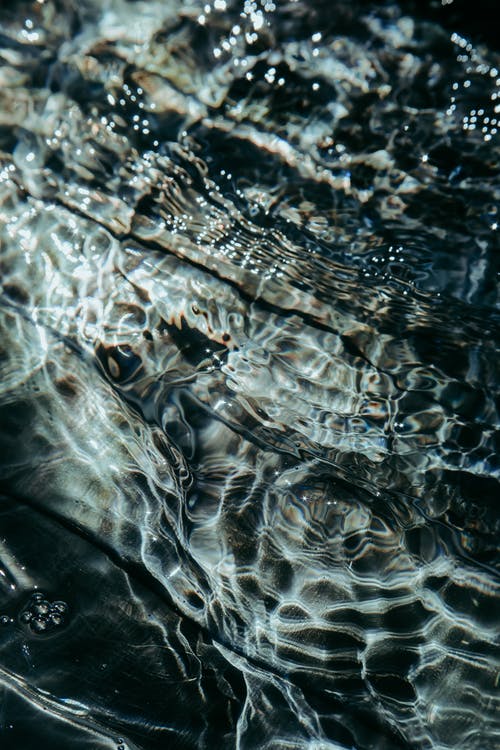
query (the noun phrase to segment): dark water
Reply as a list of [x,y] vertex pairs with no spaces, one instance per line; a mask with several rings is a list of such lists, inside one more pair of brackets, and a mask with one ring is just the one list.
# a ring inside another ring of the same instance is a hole
[[228,1],[198,2],[107,0],[3,1],[0,11],[0,748],[20,750],[206,748],[289,750],[495,750],[500,742],[498,625],[499,341],[500,57],[493,2]]

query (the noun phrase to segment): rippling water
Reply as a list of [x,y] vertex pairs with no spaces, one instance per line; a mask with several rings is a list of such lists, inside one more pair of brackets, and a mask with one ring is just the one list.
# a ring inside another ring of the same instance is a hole
[[0,17],[0,747],[19,750],[206,748],[290,750],[494,750],[500,741],[498,633],[499,354],[500,53],[488,3],[243,0],[149,0],[3,0]]

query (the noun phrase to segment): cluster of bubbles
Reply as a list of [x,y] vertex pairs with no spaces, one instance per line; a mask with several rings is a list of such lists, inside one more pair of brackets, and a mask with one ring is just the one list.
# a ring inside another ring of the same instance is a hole
[[51,632],[65,624],[67,620],[68,606],[66,602],[58,600],[52,602],[41,592],[35,592],[30,598],[20,615],[20,619],[21,623],[28,626],[32,632],[38,634]]

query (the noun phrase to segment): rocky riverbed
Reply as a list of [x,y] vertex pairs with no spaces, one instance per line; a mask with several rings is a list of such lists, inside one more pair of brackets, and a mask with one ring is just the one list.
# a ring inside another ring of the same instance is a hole
[[5,748],[99,749],[222,748],[245,750],[494,750],[499,740],[498,712],[499,356],[499,184],[500,56],[485,3],[479,3],[475,22],[466,4],[274,1],[40,0],[2,3],[0,16],[0,747]]

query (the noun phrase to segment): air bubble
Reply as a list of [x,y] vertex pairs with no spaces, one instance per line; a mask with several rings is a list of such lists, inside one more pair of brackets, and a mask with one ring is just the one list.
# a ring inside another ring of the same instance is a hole
[[28,626],[31,631],[36,634],[51,632],[65,624],[68,606],[63,600],[57,600],[51,603],[43,593],[37,592],[32,595],[29,601],[19,616],[19,620],[21,624]]
[[48,623],[45,618],[41,617],[34,617],[31,621],[30,626],[32,630],[36,633],[40,633],[46,631],[48,627]]

